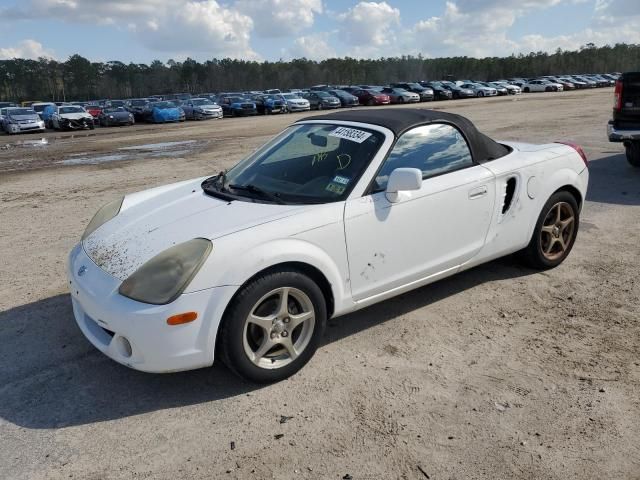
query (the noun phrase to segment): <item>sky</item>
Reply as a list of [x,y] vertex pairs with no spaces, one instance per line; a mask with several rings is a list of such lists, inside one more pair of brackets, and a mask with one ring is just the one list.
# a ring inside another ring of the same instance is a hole
[[149,63],[153,60],[183,60],[188,57],[200,60],[225,57],[258,60],[287,60],[304,57],[316,60],[334,57],[374,58],[420,54],[425,57],[458,56],[503,56],[534,51],[554,51],[558,48],[574,50],[586,44],[640,43],[640,0],[388,0],[384,1],[314,0],[0,0],[0,59],[49,57],[64,60],[77,53],[93,61],[119,60],[124,62]]

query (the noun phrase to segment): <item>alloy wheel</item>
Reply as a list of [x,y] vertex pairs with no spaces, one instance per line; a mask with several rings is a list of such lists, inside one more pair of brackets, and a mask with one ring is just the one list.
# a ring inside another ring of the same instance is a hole
[[245,321],[243,337],[243,347],[248,359],[256,366],[266,369],[278,369],[294,361],[305,350],[312,338],[315,326],[316,316],[312,301],[307,294],[300,290],[292,287],[281,287],[271,291],[259,299],[252,308]]
[[571,204],[564,202],[559,202],[552,206],[545,218],[540,233],[540,244],[544,257],[551,261],[556,260],[564,255],[566,250],[570,246],[575,227],[575,214]]

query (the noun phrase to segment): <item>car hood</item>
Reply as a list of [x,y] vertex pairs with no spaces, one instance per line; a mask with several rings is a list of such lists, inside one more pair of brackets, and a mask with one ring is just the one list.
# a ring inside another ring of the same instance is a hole
[[60,118],[62,118],[72,120],[77,120],[91,117],[91,115],[87,112],[78,112],[74,113],[63,113],[59,114]]
[[258,203],[247,201],[227,201],[205,194],[200,185],[204,178],[200,178],[138,193],[125,197],[120,213],[88,236],[83,242],[84,249],[95,264],[121,281],[125,280],[143,264],[171,246],[196,238],[207,238],[213,240],[215,250],[215,239],[256,226],[293,215],[311,207],[307,205],[286,205]]
[[40,121],[40,117],[36,114],[37,115],[15,115],[5,117],[8,118],[12,120],[21,121],[33,120],[34,121]]

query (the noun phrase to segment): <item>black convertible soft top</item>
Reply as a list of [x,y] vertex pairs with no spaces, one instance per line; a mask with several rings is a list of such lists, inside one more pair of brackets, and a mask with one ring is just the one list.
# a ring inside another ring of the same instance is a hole
[[509,153],[509,148],[500,144],[478,131],[471,121],[461,115],[426,109],[388,108],[368,109],[344,111],[304,118],[299,121],[328,120],[358,122],[372,124],[385,127],[392,131],[397,138],[410,128],[431,123],[446,123],[457,127],[462,133],[468,142],[474,162],[481,163],[499,158]]

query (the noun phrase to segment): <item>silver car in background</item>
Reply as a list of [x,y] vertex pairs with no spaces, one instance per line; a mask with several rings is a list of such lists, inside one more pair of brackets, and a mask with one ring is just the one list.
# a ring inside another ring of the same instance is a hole
[[279,94],[286,103],[288,112],[309,111],[310,109],[310,103],[307,99],[301,98],[298,94],[290,93]]
[[511,95],[517,95],[522,93],[522,91],[520,87],[516,85],[511,84],[508,82],[504,80],[497,80],[499,81],[489,82],[490,85],[499,85],[507,89],[508,93]]
[[2,121],[2,129],[9,134],[14,134],[26,132],[45,132],[45,127],[44,122],[39,116],[34,109],[30,108],[15,107],[4,110]]
[[497,96],[498,92],[495,88],[486,86],[476,83],[463,83],[460,88],[472,90],[477,97],[492,96]]
[[219,119],[223,118],[223,113],[222,108],[212,100],[208,98],[192,98],[181,103],[180,107],[184,110],[186,119],[191,120]]

